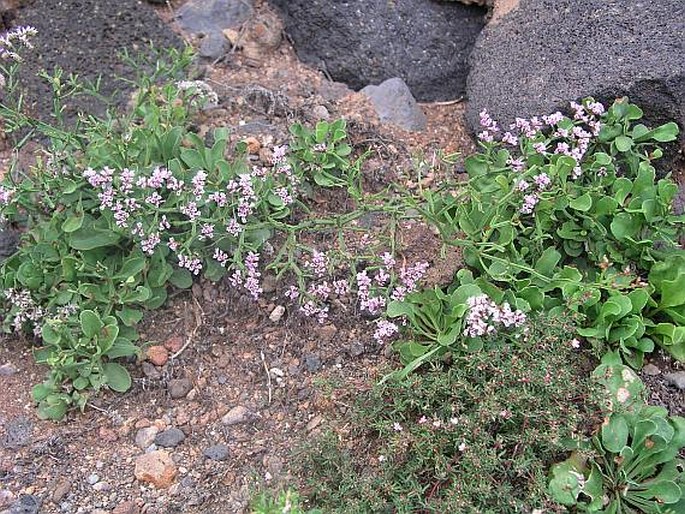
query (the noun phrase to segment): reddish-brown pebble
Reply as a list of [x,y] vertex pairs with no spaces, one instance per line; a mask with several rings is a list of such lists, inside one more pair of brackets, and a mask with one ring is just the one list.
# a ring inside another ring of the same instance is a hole
[[176,466],[168,453],[162,449],[141,455],[135,459],[135,476],[138,481],[150,484],[157,488],[164,489],[169,487],[174,481],[178,473]]
[[146,355],[149,361],[153,364],[157,366],[163,366],[167,362],[169,357],[168,350],[164,346],[158,345],[150,346],[146,351]]

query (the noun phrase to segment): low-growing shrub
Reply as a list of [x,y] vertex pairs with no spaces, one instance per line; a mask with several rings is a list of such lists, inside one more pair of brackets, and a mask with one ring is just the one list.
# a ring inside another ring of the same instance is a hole
[[567,322],[543,317],[530,320],[527,333],[516,339],[496,338],[491,345],[467,356],[455,354],[451,363],[436,363],[399,381],[386,382],[360,397],[355,409],[357,416],[353,429],[348,429],[340,442],[335,434],[322,438],[317,445],[298,455],[302,472],[309,480],[308,496],[313,503],[327,512],[364,513],[456,512],[503,513],[529,512],[536,508],[558,511],[546,493],[546,476],[549,465],[563,455],[565,438],[582,435],[593,422],[599,399],[590,383],[588,365],[568,338],[571,328]]

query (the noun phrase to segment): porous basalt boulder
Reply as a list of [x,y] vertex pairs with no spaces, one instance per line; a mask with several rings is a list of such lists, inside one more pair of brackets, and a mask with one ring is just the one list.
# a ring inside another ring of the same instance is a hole
[[625,95],[644,110],[647,125],[675,121],[685,128],[685,3],[681,0],[655,0],[648,2],[636,0],[522,0],[518,6],[483,30],[473,52],[467,86],[467,119],[474,133],[478,130],[479,112],[486,107],[493,118],[507,126],[517,116],[527,118],[566,109],[569,101],[591,96],[606,103]]
[[404,80],[418,101],[449,100],[464,94],[468,70],[467,61],[475,40],[485,22],[486,8],[451,2],[440,2],[429,0],[406,0],[390,2],[386,0],[270,0],[283,13],[286,32],[293,41],[300,60],[317,67],[334,80],[345,83],[357,90],[369,84],[379,84],[389,78],[398,77]]

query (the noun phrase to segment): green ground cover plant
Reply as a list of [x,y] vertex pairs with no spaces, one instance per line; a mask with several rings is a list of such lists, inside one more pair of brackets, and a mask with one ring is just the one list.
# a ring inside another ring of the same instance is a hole
[[297,461],[308,480],[307,497],[326,512],[365,513],[456,512],[501,513],[530,512],[535,508],[550,512],[558,511],[546,493],[548,466],[565,454],[565,438],[578,437],[591,426],[601,398],[589,375],[592,364],[570,344],[566,336],[573,325],[571,320],[540,318],[531,321],[529,334],[517,338],[496,337],[484,348],[467,356],[455,354],[452,362],[435,362],[399,381],[387,381],[359,398],[355,406],[353,427],[342,438],[333,432],[324,436],[311,448],[297,454]]
[[590,438],[582,438],[573,442],[574,451],[568,459],[552,467],[549,487],[551,496],[561,504],[575,507],[582,512],[599,512],[614,513],[625,512],[668,513],[675,514],[685,510],[685,461],[679,455],[685,444],[685,419],[678,416],[670,417],[665,408],[645,405],[644,386],[632,370],[623,364],[618,353],[610,352],[605,355],[600,366],[594,372],[595,377],[604,384],[608,401],[605,418],[598,432]]
[[[510,293],[512,306],[526,312],[541,310],[559,312],[569,309],[584,317],[578,333],[593,344],[598,354],[608,349],[619,349],[626,361],[637,368],[658,343],[677,358],[681,352],[679,332],[664,324],[665,317],[680,314],[677,305],[667,313],[657,308],[659,270],[672,261],[680,263],[678,237],[682,233],[683,217],[674,215],[671,208],[678,186],[668,177],[657,179],[654,163],[663,153],[655,144],[674,140],[679,132],[676,124],[671,122],[651,130],[638,122],[643,112],[625,99],[618,99],[608,110],[591,98],[573,105],[571,119],[559,113],[530,120],[518,119],[510,131],[504,131],[484,112],[480,115],[484,130],[479,135],[483,150],[465,160],[469,179],[465,188],[440,193],[426,192],[426,202],[418,207],[440,230],[447,243],[463,246],[465,263],[480,282]],[[654,265],[656,282],[647,280]]]
[[[348,250],[341,233],[364,215],[378,213],[388,217],[391,232],[404,212],[398,202],[381,202],[384,193],[367,194],[361,190],[360,169],[364,154],[353,159],[344,120],[321,122],[312,128],[294,124],[290,143],[273,147],[273,160],[260,166],[249,165],[245,143],[229,144],[229,131],[221,126],[200,137],[193,124],[200,111],[216,107],[220,99],[206,82],[186,79],[193,55],[189,49],[165,53],[141,63],[124,56],[137,75],[131,82],[135,89],[126,111],[111,108],[104,117],[80,115],[74,122],[63,117],[68,100],[80,94],[99,94],[60,70],[42,76],[53,86],[53,120],[45,121],[26,115],[16,77],[21,61],[19,54],[4,55],[0,71],[6,79],[0,109],[6,131],[17,139],[17,147],[35,137],[43,143],[42,157],[29,169],[12,168],[0,186],[0,213],[5,223],[22,232],[19,250],[0,265],[4,329],[34,337],[36,361],[50,368],[48,379],[32,391],[42,417],[61,419],[71,407],[84,408],[90,396],[103,387],[122,393],[131,386],[131,378],[121,359],[134,359],[142,356],[136,327],[146,312],[163,306],[170,288],[189,289],[197,276],[215,282],[225,280],[231,287],[257,300],[262,292],[261,282],[264,271],[295,282],[286,295],[301,314],[324,323],[333,302],[347,302],[377,317],[391,296],[400,297],[415,289],[426,267],[423,263],[395,265],[392,254],[368,247],[362,256]],[[312,217],[308,201],[322,187],[341,189],[354,207],[341,216]],[[331,233],[339,245],[327,253],[300,241],[304,235]],[[33,29],[19,29],[4,39],[29,46]],[[386,250],[395,248],[390,235]],[[369,272],[378,275],[372,284]]]

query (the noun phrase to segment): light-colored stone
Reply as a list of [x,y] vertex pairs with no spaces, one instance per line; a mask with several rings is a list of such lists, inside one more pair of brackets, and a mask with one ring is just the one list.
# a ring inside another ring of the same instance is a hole
[[136,478],[139,482],[149,484],[157,488],[164,489],[170,487],[178,474],[178,470],[170,455],[166,451],[158,450],[138,456],[135,462],[135,469],[134,473]]
[[386,80],[378,85],[368,85],[360,91],[369,98],[381,122],[395,125],[409,131],[420,131],[426,128],[427,120],[421,108],[417,103],[408,87],[401,78],[397,77]]
[[649,363],[644,366],[642,370],[645,375],[654,376],[659,375],[661,372],[659,368],[653,364]]
[[154,441],[159,431],[158,427],[154,426],[150,426],[143,428],[139,429],[136,433],[135,440],[136,446],[144,450],[150,446]]
[[58,504],[66,497],[70,490],[72,485],[70,480],[66,478],[62,478],[56,485],[52,492],[51,497],[52,501],[56,504]]
[[168,384],[168,388],[169,394],[172,399],[180,399],[185,397],[189,393],[192,388],[192,384],[190,380],[186,378],[180,379],[174,379],[170,380]]
[[10,491],[6,489],[0,489],[0,508],[3,508],[8,506],[14,501],[15,497],[15,495]]
[[286,310],[284,306],[280,305],[277,305],[273,310],[269,316],[270,321],[276,323],[281,320]]
[[249,410],[245,407],[241,405],[232,408],[227,414],[222,417],[222,424],[230,426],[244,423],[249,420]]
[[125,501],[116,506],[112,512],[112,514],[140,514],[140,510],[134,501]]

